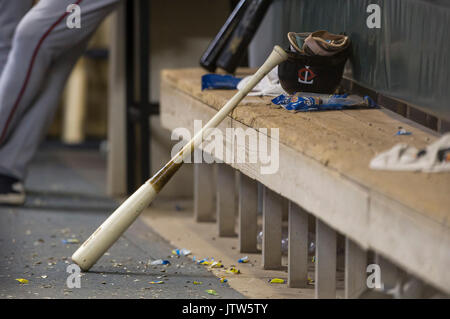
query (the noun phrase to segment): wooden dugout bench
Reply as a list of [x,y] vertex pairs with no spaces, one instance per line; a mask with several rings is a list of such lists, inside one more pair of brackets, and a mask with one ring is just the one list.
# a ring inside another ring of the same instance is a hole
[[[438,138],[437,134],[385,109],[329,111],[325,112],[293,113],[270,107],[270,97],[246,97],[218,127],[224,131],[229,127],[255,130],[259,132],[272,128],[279,128],[279,168],[276,174],[260,174],[261,163],[194,164],[194,205],[195,217],[198,221],[207,220],[216,211],[219,236],[232,236],[235,228],[235,214],[238,214],[238,231],[241,253],[256,251],[258,194],[258,183],[263,184],[263,215],[262,268],[275,269],[281,267],[281,227],[283,214],[288,212],[289,235],[288,280],[290,287],[304,287],[307,283],[308,259],[308,215],[316,217],[315,297],[320,298],[334,298],[336,294],[336,244],[337,232],[345,237],[345,297],[357,297],[366,287],[368,252],[374,252],[374,262],[380,265],[382,284],[395,286],[396,269],[400,269],[445,293],[450,293],[450,273],[447,269],[450,263],[450,173],[428,173],[377,171],[369,169],[369,162],[377,154],[400,142],[423,147]],[[201,90],[202,69],[191,69],[164,70],[161,75],[161,120],[163,127],[172,130],[180,127],[187,128],[193,133],[193,120],[202,120],[204,125],[235,92],[223,90]],[[400,126],[413,134],[408,136],[395,136]],[[235,171],[239,172],[239,189],[235,193]],[[217,168],[216,176],[212,173],[214,164]],[[238,196],[238,208],[233,204]],[[266,137],[273,144],[271,135]],[[245,75],[250,70],[241,70]]]

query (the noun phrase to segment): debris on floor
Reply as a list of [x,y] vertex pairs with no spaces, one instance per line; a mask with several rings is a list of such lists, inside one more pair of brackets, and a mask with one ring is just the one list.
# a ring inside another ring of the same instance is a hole
[[78,244],[79,242],[79,240],[75,238],[69,238],[67,239],[63,239],[62,242],[64,244]]
[[[97,226],[117,203],[112,199],[104,197],[103,189],[97,189],[97,184],[91,184],[91,179],[100,182],[105,179],[95,175],[91,176],[92,162],[87,163],[86,171],[74,170],[73,166],[61,165],[59,156],[51,162],[46,155],[31,166],[28,184],[31,190],[29,202],[23,207],[14,208],[14,216],[9,207],[0,207],[0,225],[4,227],[0,233],[0,298],[26,299],[30,298],[95,298],[99,299],[116,298],[124,299],[133,298],[170,298],[195,299],[204,297],[214,299],[219,297],[204,293],[205,289],[214,289],[224,298],[240,299],[244,296],[227,285],[220,282],[208,267],[202,267],[192,261],[192,255],[185,257],[189,246],[182,244],[173,246],[153,230],[142,223],[135,223],[130,231],[115,244],[96,265],[94,271],[80,273],[81,289],[73,289],[69,289],[67,266],[72,262],[70,258],[73,251]],[[42,197],[43,202],[49,203],[49,208],[34,208],[33,201],[37,194]],[[51,191],[49,183],[55,180],[61,181],[60,185],[68,186],[57,193]],[[74,275],[71,284],[76,288],[77,279]],[[77,152],[70,151],[68,157],[72,158]],[[151,265],[152,261],[159,260],[160,265]],[[190,280],[190,286],[184,288],[186,280]],[[171,253],[179,247],[177,256]],[[92,202],[82,204],[85,198]],[[170,201],[172,208],[177,202]],[[85,176],[91,177],[85,180]]]
[[241,258],[238,260],[238,263],[247,263],[249,262],[249,258],[250,257],[246,256]]
[[37,246],[46,242],[41,238],[40,238],[32,244],[35,246]]
[[235,268],[234,266],[233,266],[229,268],[226,272],[234,274],[240,274],[240,270]]
[[283,279],[278,278],[274,278],[269,281],[270,283],[283,284],[285,283],[285,280]]
[[213,268],[222,268],[224,267],[222,263],[215,261],[217,262],[213,262],[210,267]]
[[217,296],[218,294],[215,290],[209,289],[210,290],[206,290],[204,291],[211,295]]
[[214,260],[213,258],[210,262],[208,259],[209,258],[206,258],[202,259],[198,261],[197,260],[197,264],[205,265],[206,266],[211,265],[214,261]]
[[185,248],[181,248],[183,249],[176,249],[172,250],[172,254],[174,255],[181,256],[187,256],[191,254],[191,251]]
[[149,263],[152,265],[170,265],[170,261],[161,259],[157,259],[159,260],[155,260]]

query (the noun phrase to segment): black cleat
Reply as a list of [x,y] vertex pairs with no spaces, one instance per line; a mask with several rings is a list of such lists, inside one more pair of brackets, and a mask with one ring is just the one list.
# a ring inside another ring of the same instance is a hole
[[4,204],[11,205],[20,205],[24,204],[25,200],[25,195],[24,186],[22,182],[16,178],[0,174],[0,205]]

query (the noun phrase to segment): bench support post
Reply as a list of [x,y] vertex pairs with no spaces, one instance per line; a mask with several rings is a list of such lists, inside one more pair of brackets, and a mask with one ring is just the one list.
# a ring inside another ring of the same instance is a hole
[[336,298],[336,232],[331,228],[320,220],[316,219],[316,244],[315,267],[315,298]]
[[215,203],[216,195],[216,188],[214,172],[214,164],[200,163],[194,163],[194,213],[195,221],[200,222],[210,222],[214,220]]
[[238,206],[239,216],[239,237],[240,253],[257,253],[257,220],[258,198],[258,185],[256,180],[250,178],[240,172],[239,181],[239,202]]
[[347,237],[345,239],[345,298],[348,299],[358,298],[363,291],[367,288],[366,280],[367,276],[366,272],[367,264],[367,253],[357,244]]
[[278,194],[264,186],[263,191],[263,227],[262,250],[263,269],[281,269],[281,251],[282,229],[283,201],[284,199]]
[[236,236],[235,229],[235,211],[236,213],[235,205],[235,172],[232,167],[223,163],[217,164],[217,178],[216,201],[216,206],[218,230],[218,235],[221,237],[232,237]]
[[294,203],[289,201],[289,215],[288,219],[289,223],[288,254],[288,286],[294,288],[303,288],[307,287],[308,261],[308,213]]
[[397,266],[390,262],[389,260],[377,253],[375,256],[375,262],[380,268],[381,284],[383,290],[389,290],[395,288],[399,280],[401,274]]

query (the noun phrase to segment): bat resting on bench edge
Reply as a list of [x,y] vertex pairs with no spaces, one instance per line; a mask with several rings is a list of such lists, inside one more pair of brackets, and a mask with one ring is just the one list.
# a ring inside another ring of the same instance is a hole
[[77,250],[72,256],[72,260],[84,271],[89,270],[106,251],[113,245],[140,214],[152,201],[164,186],[182,165],[184,159],[190,155],[196,147],[200,146],[207,131],[211,128],[217,127],[226,117],[253,88],[259,83],[262,78],[276,66],[288,58],[287,54],[280,46],[275,46],[272,52],[264,63],[253,76],[246,86],[237,92],[211,119],[166,165],[151,178],[147,181],[113,212],[81,246]]

